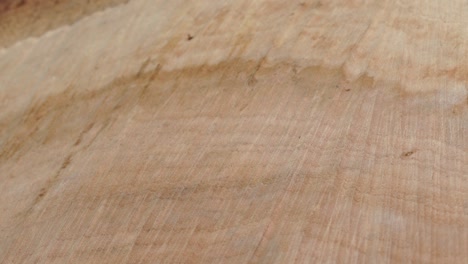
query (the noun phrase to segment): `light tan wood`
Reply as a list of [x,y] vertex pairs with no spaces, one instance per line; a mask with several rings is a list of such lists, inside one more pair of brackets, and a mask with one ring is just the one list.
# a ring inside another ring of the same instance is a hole
[[[4,21],[23,21],[21,26],[0,28],[0,263],[468,263],[468,5],[465,0],[401,1],[367,0],[289,1],[186,1],[178,0],[82,1],[75,10],[67,8],[67,1],[27,1],[22,5],[0,5]],[[29,20],[20,16],[35,11]],[[49,7],[60,10],[52,14]]]

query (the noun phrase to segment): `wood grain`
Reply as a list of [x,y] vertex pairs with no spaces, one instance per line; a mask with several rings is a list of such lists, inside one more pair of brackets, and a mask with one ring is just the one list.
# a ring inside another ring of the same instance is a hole
[[[435,263],[468,263],[468,128],[468,4],[465,0],[403,1],[357,0],[304,1],[205,1],[121,0],[83,1],[75,11],[67,8],[71,1],[28,1],[19,7],[0,0],[0,118],[0,263]],[[25,10],[36,13],[34,17],[24,18]]]
[[11,45],[18,41],[32,36],[36,37],[61,26],[71,24],[91,14],[112,6],[128,2],[128,0],[96,0],[88,1],[52,0],[0,0],[0,47],[6,47]]

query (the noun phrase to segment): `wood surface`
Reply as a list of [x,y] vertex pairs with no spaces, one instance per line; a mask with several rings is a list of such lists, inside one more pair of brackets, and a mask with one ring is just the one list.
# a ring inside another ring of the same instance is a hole
[[468,263],[468,2],[464,0],[312,0],[308,1],[260,0],[215,1],[211,0],[100,0],[96,1],[0,0],[0,263]]

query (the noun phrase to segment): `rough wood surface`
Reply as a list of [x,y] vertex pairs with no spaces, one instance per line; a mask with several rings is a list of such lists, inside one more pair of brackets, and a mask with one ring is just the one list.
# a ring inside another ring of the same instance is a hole
[[100,0],[96,1],[2,0],[0,10],[0,263],[468,263],[468,2],[464,0],[402,1],[379,0],[265,1]]

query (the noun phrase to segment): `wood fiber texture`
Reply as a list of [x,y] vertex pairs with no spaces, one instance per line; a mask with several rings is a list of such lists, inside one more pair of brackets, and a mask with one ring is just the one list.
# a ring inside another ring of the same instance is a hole
[[464,0],[387,0],[323,0],[319,1],[247,0],[228,1],[142,0],[57,1],[47,0],[0,1],[0,263],[455,263],[468,263],[468,2]]

